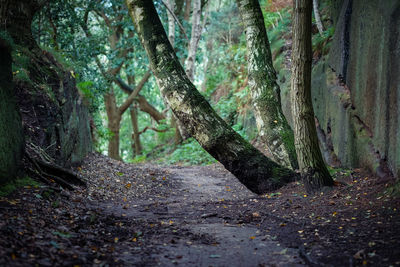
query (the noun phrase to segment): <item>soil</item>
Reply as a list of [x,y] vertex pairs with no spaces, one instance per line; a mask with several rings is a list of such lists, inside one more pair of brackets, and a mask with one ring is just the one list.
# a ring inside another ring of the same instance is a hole
[[292,183],[272,193],[260,196],[251,193],[220,165],[183,167],[179,166],[132,165],[116,161],[93,153],[76,170],[87,182],[87,187],[69,191],[56,192],[45,186],[21,188],[6,198],[0,198],[0,266],[300,266],[304,265],[317,266],[400,266],[400,200],[381,194],[392,181],[383,181],[362,170],[339,171],[337,179],[343,182],[332,188],[326,188],[318,195],[308,196],[299,182]]

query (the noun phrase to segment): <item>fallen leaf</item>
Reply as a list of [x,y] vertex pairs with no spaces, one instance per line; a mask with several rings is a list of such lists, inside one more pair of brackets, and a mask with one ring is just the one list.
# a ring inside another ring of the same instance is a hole
[[360,250],[352,256],[354,257],[352,258],[359,259],[363,259],[365,254],[364,251],[365,250]]

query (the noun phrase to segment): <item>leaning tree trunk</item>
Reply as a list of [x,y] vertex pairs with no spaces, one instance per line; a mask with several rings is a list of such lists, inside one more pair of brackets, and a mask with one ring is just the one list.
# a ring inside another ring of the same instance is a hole
[[245,29],[248,55],[248,71],[250,91],[254,108],[257,126],[259,134],[269,153],[274,161],[281,165],[295,169],[298,167],[294,145],[294,139],[293,132],[284,116],[281,108],[280,93],[280,88],[276,81],[276,73],[273,66],[271,53],[263,16],[258,0],[237,0],[237,2]]
[[328,186],[333,185],[333,181],[323,160],[321,152],[318,143],[313,108],[311,98],[311,68],[312,58],[311,35],[311,29],[312,3],[308,0],[293,0],[294,6],[293,24],[292,65],[291,94],[292,111],[295,139],[295,145],[300,171],[308,192],[312,192],[324,186]]
[[255,193],[262,193],[276,188],[294,179],[295,175],[292,171],[271,161],[228,126],[224,120],[220,117],[216,113],[187,77],[169,42],[152,1],[144,0],[126,0],[127,4],[137,32],[149,58],[150,65],[162,94],[178,119],[185,124],[188,131],[199,143],[204,149],[220,162],[248,188]]

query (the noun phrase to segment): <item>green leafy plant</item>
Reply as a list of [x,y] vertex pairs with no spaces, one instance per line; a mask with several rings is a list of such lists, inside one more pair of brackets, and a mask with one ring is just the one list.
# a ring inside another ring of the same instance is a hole
[[0,197],[5,197],[9,195],[17,189],[26,186],[34,186],[36,187],[40,185],[40,184],[29,177],[22,177],[24,178],[19,178],[13,181],[7,183],[1,186],[0,187]]
[[206,165],[211,164],[217,161],[211,156],[199,145],[197,141],[192,138],[187,140],[180,146],[170,155],[169,155],[167,159],[167,163],[171,164],[182,163],[185,165]]

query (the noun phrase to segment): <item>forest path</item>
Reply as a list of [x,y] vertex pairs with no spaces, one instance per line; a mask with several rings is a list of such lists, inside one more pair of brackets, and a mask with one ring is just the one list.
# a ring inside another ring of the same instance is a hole
[[[257,197],[238,182],[236,178],[218,166],[185,167],[167,167],[168,178],[176,183],[176,188],[167,194],[166,198],[161,201],[142,199],[140,205],[126,209],[113,205],[104,208],[103,212],[111,214],[118,217],[122,216],[134,220],[140,218],[150,224],[157,221],[171,226],[171,236],[165,236],[161,239],[151,242],[152,251],[151,259],[156,264],[162,266],[271,266],[300,266],[302,262],[298,250],[285,247],[273,238],[268,231],[262,230],[258,213],[251,214],[247,204],[256,201]],[[127,263],[133,259],[121,257]]]
[[128,164],[93,153],[76,170],[87,182],[87,188],[78,188],[74,191],[63,190],[59,191],[47,186],[25,186],[6,197],[0,197],[0,266],[297,266],[307,264],[313,266],[400,266],[400,198],[390,198],[380,193],[389,185],[361,170],[345,171],[340,179],[348,186],[331,188],[317,195],[309,196],[304,192],[304,187],[297,182],[291,183],[274,192],[260,196],[251,193],[220,165],[189,167]]

